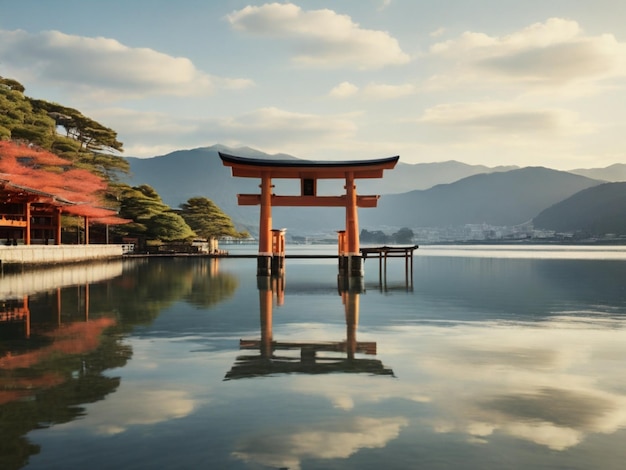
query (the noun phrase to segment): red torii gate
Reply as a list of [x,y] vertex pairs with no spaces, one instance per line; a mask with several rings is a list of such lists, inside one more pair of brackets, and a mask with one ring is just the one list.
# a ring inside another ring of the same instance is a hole
[[[272,274],[272,206],[346,207],[346,218],[345,241],[340,244],[340,256],[345,258],[343,265],[348,276],[363,276],[362,261],[359,248],[359,233],[357,207],[376,207],[379,195],[357,195],[355,180],[361,178],[382,178],[384,170],[394,168],[400,156],[379,159],[350,161],[316,161],[296,159],[265,159],[241,157],[218,152],[223,164],[231,168],[233,177],[261,178],[261,194],[238,194],[238,205],[260,205],[259,244],[257,275],[267,276]],[[294,196],[277,196],[272,193],[272,179],[301,179],[301,194]],[[345,179],[346,194],[338,196],[317,196],[317,179]]]

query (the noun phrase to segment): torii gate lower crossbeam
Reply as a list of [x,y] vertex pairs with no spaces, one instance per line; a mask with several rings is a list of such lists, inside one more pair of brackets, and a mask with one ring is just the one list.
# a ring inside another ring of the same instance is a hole
[[[362,259],[359,247],[358,207],[376,207],[379,195],[357,195],[355,180],[361,178],[382,178],[384,170],[393,169],[400,157],[398,156],[380,159],[352,161],[316,161],[295,159],[290,160],[261,159],[235,156],[219,152],[223,164],[231,168],[233,177],[260,178],[261,194],[238,194],[238,205],[260,205],[259,242],[257,276],[269,276],[280,273],[273,273],[272,266],[283,266],[283,263],[271,262],[277,256],[284,257],[284,253],[275,253],[273,241],[277,231],[272,232],[272,206],[306,206],[331,207],[344,206],[346,210],[346,228],[340,239],[339,254],[340,261],[339,266],[348,277],[363,277]],[[272,179],[299,179],[301,183],[301,194],[297,196],[277,196],[272,193]],[[344,179],[346,194],[339,196],[317,196],[317,179]],[[277,245],[284,247],[284,240]],[[285,236],[282,231],[278,236]]]

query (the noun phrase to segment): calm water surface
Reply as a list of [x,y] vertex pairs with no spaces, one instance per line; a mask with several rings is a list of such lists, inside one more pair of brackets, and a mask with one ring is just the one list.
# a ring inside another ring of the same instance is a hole
[[[342,292],[337,281],[336,259],[288,259],[286,277],[271,283],[257,282],[255,259],[141,259],[11,274],[0,277],[0,417],[0,469],[61,469],[383,469],[624,469],[626,452],[626,249],[619,247],[421,247],[415,254],[412,280],[405,277],[403,259],[390,259],[386,278],[380,279],[377,260],[366,260],[363,290]],[[289,251],[334,252],[334,247],[287,247]]]

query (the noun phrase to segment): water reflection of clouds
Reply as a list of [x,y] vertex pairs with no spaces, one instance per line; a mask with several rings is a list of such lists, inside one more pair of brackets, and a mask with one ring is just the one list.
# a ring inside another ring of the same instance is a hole
[[437,433],[463,433],[470,443],[486,443],[498,434],[534,443],[558,451],[578,445],[593,434],[612,434],[626,427],[626,379],[622,375],[623,359],[626,355],[626,332],[617,321],[608,319],[599,323],[578,314],[560,317],[541,323],[521,323],[485,322],[442,327],[434,325],[397,327],[381,330],[377,337],[384,362],[393,365],[397,379],[375,378],[366,375],[350,376],[326,376],[323,381],[316,377],[299,376],[290,382],[291,390],[301,395],[324,396],[334,408],[346,411],[359,410],[361,405],[385,403],[395,399],[408,400],[429,408],[426,418],[417,407],[418,421],[430,427]]
[[[397,344],[411,344],[407,338],[396,338],[400,335],[415,336],[413,344],[419,344],[418,349],[410,352],[397,350],[398,359],[390,359],[400,379],[418,381],[421,392],[430,397],[439,414],[428,421],[436,432],[465,432],[471,442],[487,442],[487,438],[497,432],[539,444],[554,450],[562,450],[578,444],[593,433],[611,434],[626,427],[626,384],[622,377],[623,359],[626,355],[626,331],[613,328],[583,328],[584,320],[545,322],[541,327],[518,324],[483,325],[448,328],[424,327],[394,328]],[[400,365],[401,357],[413,357]]]
[[74,432],[81,430],[102,435],[113,435],[125,432],[134,426],[148,426],[176,419],[187,417],[204,402],[197,392],[203,389],[203,384],[197,384],[184,379],[201,366],[202,362],[200,357],[187,354],[190,346],[183,341],[167,341],[153,338],[149,340],[137,339],[130,341],[133,352],[133,357],[124,368],[116,371],[124,373],[120,386],[111,399],[97,402],[87,406],[87,412],[84,419],[67,424]]
[[300,376],[291,382],[291,389],[301,395],[313,395],[322,396],[330,402],[334,408],[349,411],[360,405],[376,403],[382,403],[388,400],[400,398],[419,403],[426,403],[432,401],[431,397],[423,394],[420,386],[416,383],[389,377],[374,377],[364,374],[353,376],[336,375],[324,377],[323,381],[313,376]]
[[345,459],[362,449],[383,448],[392,440],[398,437],[402,428],[408,425],[407,419],[402,417],[384,418],[354,417],[347,419],[339,419],[321,423],[309,424],[250,436],[239,441],[233,456],[247,462],[252,462],[274,468],[286,468],[298,470],[303,459],[311,458],[322,459]]
[[185,390],[139,390],[134,387],[123,387],[118,391],[117,404],[108,406],[106,401],[101,405],[96,418],[91,421],[91,425],[101,434],[117,434],[125,431],[128,427],[136,425],[149,425],[184,417],[190,414],[194,408],[194,401]]
[[115,395],[115,400],[106,400],[90,406],[88,417],[80,421],[75,421],[67,425],[75,429],[81,428],[85,431],[103,435],[112,435],[124,432],[131,426],[142,425],[150,425],[187,416],[192,412],[195,406],[194,400],[187,391],[172,389],[151,390],[144,384],[140,382],[126,384],[119,388]]

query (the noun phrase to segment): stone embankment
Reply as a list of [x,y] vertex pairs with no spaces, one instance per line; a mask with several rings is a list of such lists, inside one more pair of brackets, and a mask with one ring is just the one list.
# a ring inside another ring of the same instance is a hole
[[98,260],[102,260],[118,258],[122,258],[126,249],[126,245],[27,245],[21,246],[0,246],[0,266],[4,267],[11,266],[29,266],[70,263]]

